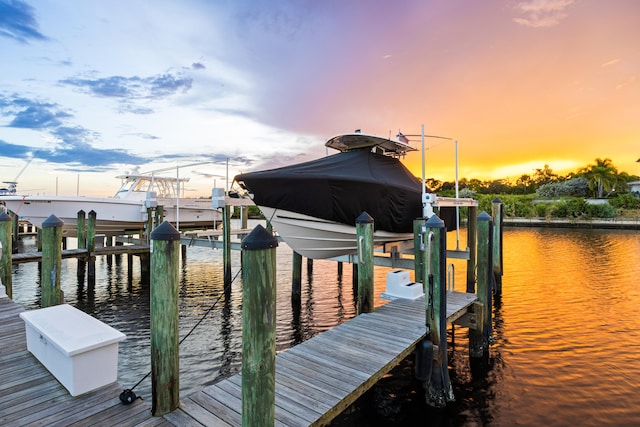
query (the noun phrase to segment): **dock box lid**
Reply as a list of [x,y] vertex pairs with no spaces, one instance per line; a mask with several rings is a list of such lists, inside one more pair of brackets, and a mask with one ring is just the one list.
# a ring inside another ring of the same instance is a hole
[[124,340],[126,336],[122,333],[91,316],[67,304],[64,304],[20,313],[20,317],[29,325],[41,334],[68,356],[72,356]]

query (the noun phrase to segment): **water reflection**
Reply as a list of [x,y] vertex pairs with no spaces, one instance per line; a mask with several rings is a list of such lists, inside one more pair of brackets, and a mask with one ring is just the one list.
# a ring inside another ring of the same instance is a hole
[[[450,375],[457,401],[441,412],[426,408],[421,385],[413,379],[413,360],[404,362],[337,421],[334,425],[439,425],[456,426],[479,425],[640,425],[640,411],[635,399],[640,391],[640,318],[636,313],[640,300],[640,236],[638,232],[586,230],[505,229],[503,296],[494,306],[493,343],[486,364],[475,370],[469,364],[467,330],[456,326],[449,336]],[[223,284],[221,251],[204,248],[189,248],[180,265],[180,337],[184,337],[208,311],[206,318],[180,348],[180,387],[183,396],[241,369],[242,280],[239,275],[226,293]],[[96,263],[96,285],[88,286],[86,274],[77,274],[77,260],[63,260],[62,287],[68,302],[124,332],[128,339],[121,344],[118,379],[126,388],[134,385],[150,371],[149,304],[149,281],[142,275],[138,257],[118,256],[111,262],[99,257]],[[351,282],[352,267],[346,263],[341,272],[333,262],[315,260],[311,274],[304,267],[300,299],[292,298],[291,273],[292,253],[285,244],[278,248],[277,273],[277,351],[282,351],[354,316],[357,307]],[[14,300],[29,309],[40,307],[38,263],[13,265]],[[456,291],[466,289],[466,262],[454,259]],[[375,268],[375,305],[384,304],[377,296],[384,291],[387,268]],[[137,387],[136,393],[150,398],[150,378]],[[20,240],[20,251],[35,250],[35,239]],[[233,253],[232,274],[240,271],[240,255]],[[448,246],[456,247],[450,233]]]

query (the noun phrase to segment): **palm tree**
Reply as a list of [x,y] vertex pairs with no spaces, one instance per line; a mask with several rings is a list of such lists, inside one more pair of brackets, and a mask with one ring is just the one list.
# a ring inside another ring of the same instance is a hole
[[596,158],[595,163],[584,168],[579,171],[580,175],[584,176],[589,182],[589,189],[595,191],[597,198],[602,198],[606,190],[608,192],[615,189],[615,185],[618,180],[617,174],[618,176],[617,170],[609,158],[604,159]]

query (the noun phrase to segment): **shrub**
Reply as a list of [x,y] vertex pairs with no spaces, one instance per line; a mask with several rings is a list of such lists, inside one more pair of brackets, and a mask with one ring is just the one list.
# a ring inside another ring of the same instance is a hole
[[640,200],[630,193],[623,193],[625,194],[620,194],[615,197],[609,198],[609,204],[615,208],[626,209],[636,209],[640,208]]
[[548,204],[544,203],[539,203],[534,205],[535,213],[536,217],[546,217],[550,210],[550,206]]
[[599,204],[587,205],[586,213],[589,217],[602,218],[612,218],[616,216],[617,212],[616,208],[607,203]]

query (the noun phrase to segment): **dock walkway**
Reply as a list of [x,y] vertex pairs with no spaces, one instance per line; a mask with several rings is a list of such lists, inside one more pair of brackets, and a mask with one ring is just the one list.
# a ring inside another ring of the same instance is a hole
[[165,419],[151,417],[150,402],[139,400],[126,406],[120,402],[119,395],[124,388],[119,384],[115,383],[76,397],[72,396],[27,349],[24,321],[18,316],[25,309],[8,298],[0,298],[0,379],[0,426],[69,426],[73,425],[82,426],[92,425],[109,426],[163,426],[170,425]]
[[[140,254],[149,253],[149,245],[117,245],[115,246],[108,246],[96,247],[94,251],[90,254],[87,249],[74,249],[62,250],[61,258],[86,258],[90,256],[127,254],[138,255]],[[42,261],[42,252],[38,251],[30,252],[12,254],[12,264],[16,264],[32,262],[38,262]]]
[[[276,425],[298,426],[323,425],[331,421],[401,361],[412,353],[416,345],[425,335],[425,302],[423,297],[415,300],[395,300],[377,309],[374,313],[362,314],[336,327],[279,354],[276,359],[276,374],[275,417]],[[190,425],[221,425],[242,426],[242,379],[240,373],[210,386],[182,400],[179,409],[165,416],[166,420],[177,426]],[[453,322],[467,312],[467,308],[477,299],[475,295],[450,291],[447,295],[447,321]]]
[[[416,344],[425,336],[425,302],[423,297],[413,301],[398,299],[378,308],[374,313],[362,314],[336,327],[279,354],[276,359],[276,402],[275,415],[276,425],[303,426],[326,424],[343,411],[401,361],[412,353]],[[24,310],[7,297],[0,300],[0,376],[4,379],[0,384],[0,425],[24,426],[28,425],[175,426],[201,425],[208,426],[225,425],[238,426],[242,425],[242,374],[237,374],[182,399],[180,408],[161,418],[151,416],[149,403],[139,400],[127,406],[121,404],[118,397],[123,387],[116,383],[74,398],[67,391],[26,348],[25,326],[18,314]],[[447,319],[450,324],[466,313],[469,306],[476,301],[476,295],[456,292],[447,292]]]

